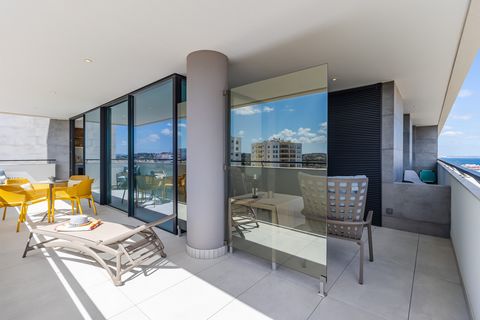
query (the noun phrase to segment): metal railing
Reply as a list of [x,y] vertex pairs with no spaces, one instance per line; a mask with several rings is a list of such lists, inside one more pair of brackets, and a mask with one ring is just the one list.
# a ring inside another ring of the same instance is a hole
[[56,159],[0,159],[0,164],[3,163],[7,163],[9,162],[17,164],[22,163],[22,162],[30,164],[36,162],[40,162],[48,164],[52,164],[56,163]]
[[[300,167],[307,168],[319,168],[326,167],[326,162],[322,161],[274,161],[252,160],[230,160],[230,163],[237,163],[243,166],[269,167],[284,168],[288,168],[289,166],[293,167],[302,168]],[[274,166],[274,164],[278,164],[278,167]],[[302,165],[301,166],[296,165]]]
[[441,162],[449,166],[454,168],[461,173],[465,175],[467,175],[473,178],[478,182],[480,183],[480,173],[457,164],[454,164],[445,160],[441,159],[437,159],[437,161]]

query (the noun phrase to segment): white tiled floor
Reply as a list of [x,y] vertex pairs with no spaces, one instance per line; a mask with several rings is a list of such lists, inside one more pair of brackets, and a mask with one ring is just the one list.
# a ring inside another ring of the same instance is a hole
[[[238,251],[214,260],[197,260],[185,255],[185,236],[178,237],[159,230],[158,232],[166,247],[167,259],[159,259],[143,270],[126,275],[124,285],[118,288],[113,285],[103,269],[81,255],[54,250],[30,252],[26,259],[21,258],[28,231],[24,224],[20,233],[15,233],[16,210],[9,209],[7,220],[0,223],[0,319],[140,319],[382,319],[469,319],[450,240],[442,239],[377,227],[373,233],[375,262],[365,262],[365,284],[360,286],[357,281],[358,263],[358,250],[355,244],[333,239],[328,239],[328,296],[322,299],[317,293],[318,280],[285,268],[272,271],[268,262]],[[101,219],[136,225],[142,223],[110,208],[98,206]],[[31,207],[29,225],[41,217],[43,208],[39,205]]]

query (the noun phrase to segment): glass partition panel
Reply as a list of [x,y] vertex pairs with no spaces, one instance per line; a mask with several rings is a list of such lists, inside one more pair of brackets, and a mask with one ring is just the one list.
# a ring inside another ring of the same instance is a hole
[[108,200],[109,204],[124,211],[128,211],[128,158],[129,154],[128,149],[128,102],[125,101],[109,108],[107,117],[109,137],[107,148],[109,148],[109,154],[107,167],[109,176],[109,181],[107,189],[108,195]]
[[280,264],[316,277],[326,277],[326,227],[327,125],[327,69],[324,65],[231,89],[230,94],[230,150],[229,191],[229,244],[236,248],[247,251],[271,261],[273,266]]
[[[167,215],[174,214],[174,189],[173,124],[173,80],[171,79],[144,90],[134,95],[134,164],[135,188],[134,193],[135,209],[134,216],[144,221],[152,221]],[[160,226],[169,231],[174,232],[176,227],[174,219]]]
[[85,134],[85,174],[94,180],[92,187],[92,193],[96,202],[100,201],[100,131],[100,109],[98,108],[85,114],[85,126],[84,130]]

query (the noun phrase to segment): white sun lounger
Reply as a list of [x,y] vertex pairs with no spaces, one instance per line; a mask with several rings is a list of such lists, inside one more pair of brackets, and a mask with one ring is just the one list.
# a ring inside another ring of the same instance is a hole
[[[133,227],[111,222],[104,222],[94,230],[88,231],[64,232],[56,231],[56,226],[61,223],[42,226],[38,226],[30,232],[23,256],[24,259],[28,251],[41,248],[66,248],[76,250],[93,258],[107,271],[114,284],[118,286],[123,284],[121,278],[122,275],[159,253],[162,258],[166,257],[163,243],[152,228],[176,217],[172,215],[137,227]],[[29,245],[33,234],[45,236],[49,239],[33,245]],[[115,266],[107,264],[113,257],[115,260]],[[132,239],[137,235],[139,239]],[[149,250],[141,250],[150,247]],[[123,263],[122,258],[127,261]]]

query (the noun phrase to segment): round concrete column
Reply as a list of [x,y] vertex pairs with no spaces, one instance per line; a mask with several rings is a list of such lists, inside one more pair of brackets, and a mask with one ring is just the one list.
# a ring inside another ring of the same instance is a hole
[[201,50],[189,54],[187,58],[187,182],[188,207],[187,228],[187,251],[189,255],[198,258],[213,258],[226,254],[226,247],[224,243],[225,227],[225,211],[224,200],[225,194],[224,177],[225,141],[225,110],[226,106],[224,93],[228,85],[228,60],[226,56],[218,52],[206,50]]

